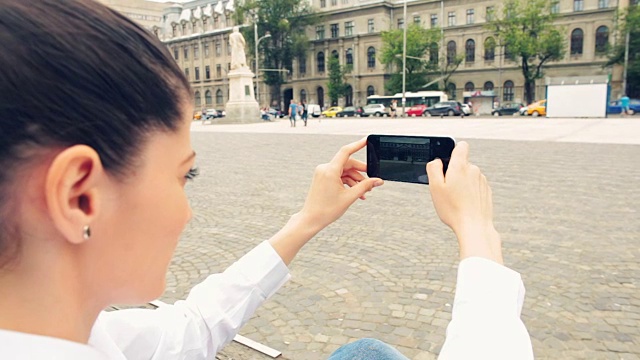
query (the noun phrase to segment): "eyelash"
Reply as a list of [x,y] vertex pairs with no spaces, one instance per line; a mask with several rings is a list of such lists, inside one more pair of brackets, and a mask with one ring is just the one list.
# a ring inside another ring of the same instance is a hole
[[199,169],[196,167],[192,168],[185,174],[185,179],[189,180],[187,181],[191,181],[194,180],[199,174]]

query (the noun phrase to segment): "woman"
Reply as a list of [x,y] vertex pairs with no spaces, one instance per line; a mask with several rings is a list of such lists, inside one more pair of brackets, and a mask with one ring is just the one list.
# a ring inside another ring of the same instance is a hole
[[[0,63],[0,290],[0,359],[209,359],[234,336],[255,310],[289,278],[287,266],[309,239],[342,215],[349,206],[383,181],[363,176],[366,166],[350,156],[366,145],[364,140],[343,147],[330,163],[318,166],[305,205],[278,233],[252,250],[223,273],[212,275],[191,290],[187,300],[154,310],[101,311],[111,303],[144,303],[160,296],[165,288],[165,273],[179,237],[192,214],[184,192],[185,183],[197,176],[189,130],[193,111],[190,86],[164,45],[137,24],[103,6],[88,0],[0,0]],[[439,216],[457,232],[464,257],[483,257],[502,270],[499,238],[493,228],[487,182],[466,161],[466,144],[457,148],[445,183],[440,160],[430,164],[433,196]],[[401,358],[401,354],[381,343],[369,340],[350,344],[334,356],[342,359],[373,352],[384,353],[387,358]],[[466,332],[444,346],[443,354],[466,348],[456,343],[475,336],[480,347],[493,344],[460,324]],[[491,332],[493,338],[510,343],[514,325],[522,333],[520,318],[509,313],[507,332]],[[520,281],[512,276],[511,283]]]

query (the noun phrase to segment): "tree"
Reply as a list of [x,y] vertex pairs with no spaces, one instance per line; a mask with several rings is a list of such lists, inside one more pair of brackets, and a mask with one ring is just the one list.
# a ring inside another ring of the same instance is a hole
[[347,85],[345,78],[345,74],[347,73],[347,69],[340,65],[338,58],[334,56],[330,56],[329,63],[329,80],[327,84],[328,90],[328,95],[330,99],[332,105],[337,105],[338,99],[346,95]]
[[[406,91],[415,91],[426,90],[422,87],[428,82],[428,75],[438,68],[437,61],[437,45],[441,37],[440,29],[425,29],[417,24],[411,24],[407,27],[406,66],[405,85]],[[395,29],[397,30],[386,31],[382,33],[383,44],[380,59],[381,63],[392,66],[397,70],[385,84],[386,91],[390,93],[398,93],[402,92],[402,67],[403,63],[402,59],[403,49],[403,29]]]
[[556,15],[551,12],[551,3],[547,0],[507,0],[504,4],[502,17],[497,17],[488,23],[488,28],[494,32],[498,41],[498,46],[505,46],[505,56],[520,63],[525,84],[524,88],[526,103],[533,103],[535,81],[544,76],[543,69],[545,64],[551,61],[562,59],[565,51],[565,30],[554,24]]
[[609,55],[609,60],[605,66],[624,65],[626,42],[626,34],[629,33],[628,56],[627,79],[627,88],[621,91],[634,98],[640,97],[640,7],[636,6],[630,6],[623,11],[619,19],[619,31],[618,42],[612,47],[608,49]]
[[[254,24],[257,20],[258,30],[258,37],[263,37],[268,31],[271,37],[259,43],[259,52],[264,57],[260,62],[260,67],[270,69],[286,69],[293,71],[293,58],[304,58],[310,43],[305,34],[306,28],[317,23],[320,19],[313,11],[309,2],[302,0],[239,0],[236,6],[236,10],[233,16],[236,24]],[[260,74],[263,82],[271,86],[272,94],[276,94],[279,103],[281,85],[287,81],[282,72],[265,72]],[[241,30],[246,41],[248,49],[255,49],[254,26],[246,26]],[[253,51],[247,52],[255,56]]]

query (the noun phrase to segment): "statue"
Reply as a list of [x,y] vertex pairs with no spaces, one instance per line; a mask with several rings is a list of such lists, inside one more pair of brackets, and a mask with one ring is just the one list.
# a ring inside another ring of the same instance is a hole
[[246,42],[243,36],[239,31],[239,27],[234,25],[232,34],[229,36],[229,40],[231,47],[231,68],[232,70],[244,68],[247,68],[246,62],[245,47]]

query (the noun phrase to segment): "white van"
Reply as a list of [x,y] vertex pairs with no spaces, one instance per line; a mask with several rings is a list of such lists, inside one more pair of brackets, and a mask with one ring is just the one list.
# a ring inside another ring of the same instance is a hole
[[308,116],[319,117],[321,116],[321,109],[319,105],[317,104],[307,104],[307,112]]

